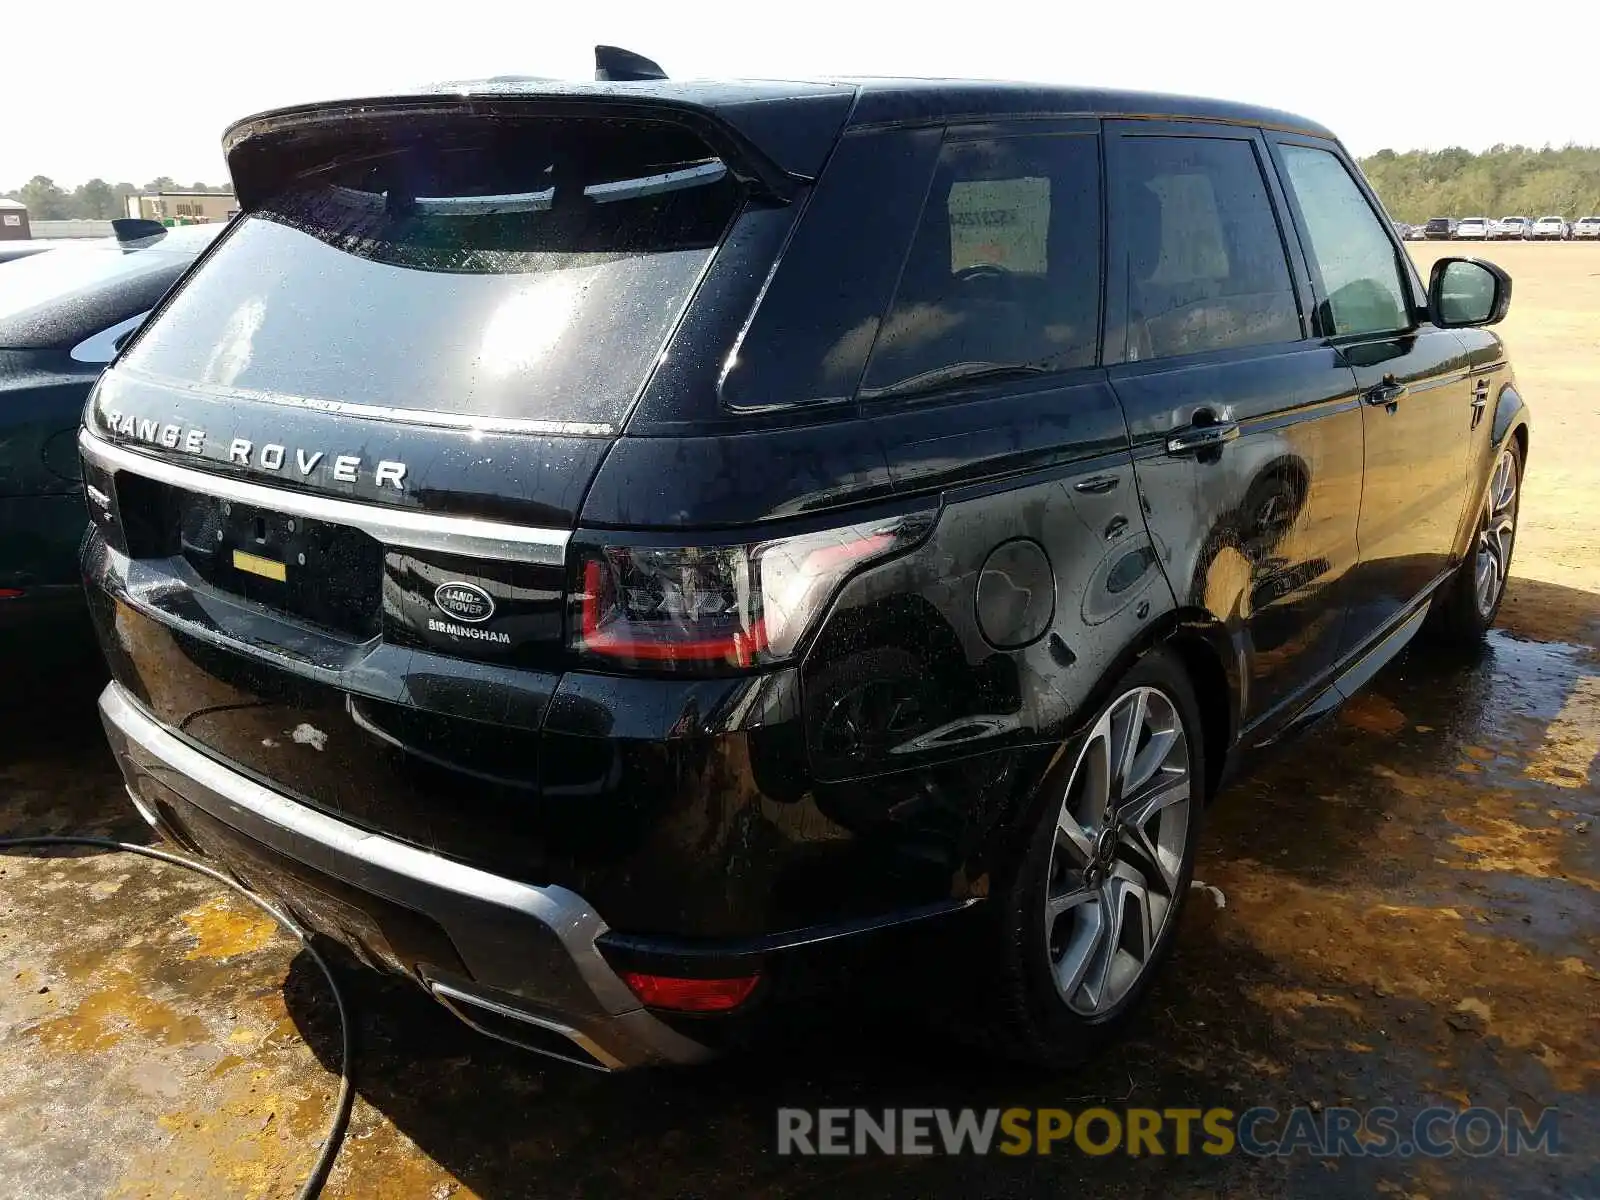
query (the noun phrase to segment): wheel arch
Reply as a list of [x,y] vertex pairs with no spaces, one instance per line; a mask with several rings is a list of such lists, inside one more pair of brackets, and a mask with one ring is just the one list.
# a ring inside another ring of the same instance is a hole
[[1514,384],[1508,383],[1498,394],[1491,429],[1491,441],[1497,447],[1502,446],[1508,437],[1516,437],[1525,469],[1528,457],[1530,430],[1527,406]]
[[1209,804],[1225,778],[1240,724],[1241,685],[1238,660],[1225,627],[1211,614],[1194,606],[1174,609],[1155,621],[1108,666],[1080,707],[1068,740],[1082,733],[1083,715],[1098,712],[1120,680],[1141,657],[1164,648],[1178,660],[1192,686],[1201,716],[1206,768],[1206,799]]

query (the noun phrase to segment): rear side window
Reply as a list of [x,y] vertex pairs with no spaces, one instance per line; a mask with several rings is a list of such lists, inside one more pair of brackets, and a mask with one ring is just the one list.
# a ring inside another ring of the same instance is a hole
[[251,209],[124,357],[128,369],[201,385],[380,408],[613,429],[623,420],[706,266],[742,203],[742,187],[701,141],[669,123],[639,121],[451,116],[348,120],[298,155],[294,174],[273,198]]
[[1307,248],[1313,271],[1319,276],[1325,308],[1324,333],[1341,335],[1391,332],[1409,327],[1407,295],[1401,277],[1396,248],[1387,236],[1377,215],[1342,162],[1329,151],[1284,143],[1281,147],[1290,189],[1299,207],[1310,243]]
[[1098,341],[1100,236],[1098,141],[1091,135],[1041,135],[949,142],[943,147],[892,305],[877,337],[860,394],[867,399],[926,392],[1001,373],[1048,372],[1093,365]]
[[1254,146],[1250,141],[1189,137],[1131,136],[1120,139],[1114,163],[1113,221],[1120,232],[1128,297],[1124,355],[1130,361],[1296,340],[1302,336],[1299,311],[1281,236]]

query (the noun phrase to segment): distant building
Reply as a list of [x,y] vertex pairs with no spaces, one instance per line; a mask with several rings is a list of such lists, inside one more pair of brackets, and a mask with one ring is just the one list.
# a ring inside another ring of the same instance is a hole
[[31,222],[33,237],[37,239],[73,239],[109,237],[115,232],[110,220],[82,219],[41,220],[36,219]]
[[0,198],[0,240],[22,240],[31,238],[28,209],[18,201]]
[[127,213],[129,217],[157,221],[167,224],[208,223],[225,221],[238,205],[230,191],[172,191],[154,193],[132,194],[127,197]]

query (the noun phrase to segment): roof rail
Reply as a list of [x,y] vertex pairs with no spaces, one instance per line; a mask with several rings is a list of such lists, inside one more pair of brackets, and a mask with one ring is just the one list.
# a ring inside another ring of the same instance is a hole
[[667,79],[666,73],[657,63],[634,52],[616,46],[596,45],[595,50],[596,69],[594,78],[598,81],[629,81]]

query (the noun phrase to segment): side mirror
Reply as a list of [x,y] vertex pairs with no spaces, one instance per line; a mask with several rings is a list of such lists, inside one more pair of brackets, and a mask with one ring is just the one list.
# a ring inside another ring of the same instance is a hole
[[1512,281],[1506,272],[1494,264],[1473,258],[1447,257],[1437,261],[1432,268],[1428,296],[1429,319],[1440,328],[1480,326],[1497,323],[1505,317],[1511,299]]

